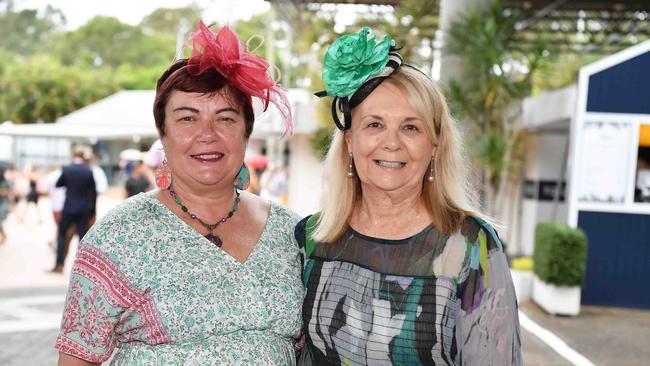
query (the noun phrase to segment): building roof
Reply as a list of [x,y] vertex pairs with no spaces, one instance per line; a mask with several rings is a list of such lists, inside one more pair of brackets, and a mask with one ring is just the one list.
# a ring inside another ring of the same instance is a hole
[[588,87],[585,107],[587,112],[616,113],[650,115],[650,93],[647,88],[650,82],[650,39],[635,46],[603,58],[582,68],[580,72],[580,79],[583,84]]

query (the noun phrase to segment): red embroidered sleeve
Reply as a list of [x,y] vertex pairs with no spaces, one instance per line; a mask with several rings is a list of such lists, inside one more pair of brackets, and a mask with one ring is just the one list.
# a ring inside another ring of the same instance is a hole
[[171,339],[164,326],[150,291],[136,288],[111,258],[94,246],[83,243],[78,251],[73,268],[59,335],[54,346],[61,352],[92,362],[102,362],[109,359],[117,343],[134,341],[152,344],[169,343]]

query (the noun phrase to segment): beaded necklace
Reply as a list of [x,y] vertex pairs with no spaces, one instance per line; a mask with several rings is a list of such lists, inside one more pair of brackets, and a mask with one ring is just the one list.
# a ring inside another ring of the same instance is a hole
[[209,224],[205,222],[195,214],[189,211],[189,210],[182,202],[180,198],[174,190],[169,186],[169,192],[171,196],[174,200],[176,204],[180,206],[183,212],[189,215],[191,219],[197,221],[205,228],[210,232],[203,236],[218,247],[221,247],[223,243],[222,239],[217,235],[212,232],[220,225],[226,222],[238,209],[239,204],[240,200],[240,192],[235,189],[236,197],[233,203],[232,209],[222,218],[214,224]]

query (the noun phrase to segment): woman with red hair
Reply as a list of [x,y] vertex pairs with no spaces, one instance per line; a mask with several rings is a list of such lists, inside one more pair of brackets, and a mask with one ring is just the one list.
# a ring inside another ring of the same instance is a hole
[[301,330],[300,310],[303,294],[299,248],[292,234],[298,217],[282,207],[245,191],[250,176],[243,159],[254,124],[252,97],[279,108],[285,118],[287,132],[291,133],[291,115],[285,94],[267,74],[268,63],[260,57],[250,54],[234,33],[226,26],[215,34],[202,23],[192,37],[195,46],[191,57],[175,61],[158,80],[153,113],[166,158],[156,171],[156,190],[131,197],[100,220],[81,241],[73,269],[60,332],[55,345],[60,351],[59,365],[96,364],[112,357],[112,364],[123,365],[191,364],[196,365],[232,365],[237,364],[290,365],[295,363],[293,339]]

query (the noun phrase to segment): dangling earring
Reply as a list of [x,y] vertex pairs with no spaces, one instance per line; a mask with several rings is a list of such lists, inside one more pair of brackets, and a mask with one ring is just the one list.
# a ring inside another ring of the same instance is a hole
[[434,157],[432,156],[430,164],[430,168],[429,175],[427,178],[427,179],[429,182],[433,182],[434,180]]
[[172,174],[166,159],[155,169],[155,181],[156,187],[162,190],[168,189],[170,187],[172,179]]
[[250,173],[249,169],[245,163],[243,163],[234,181],[234,187],[239,190],[246,190],[250,184]]
[[353,157],[351,151],[349,154],[349,162],[348,166],[347,175],[348,178],[352,178],[354,177],[353,166]]

